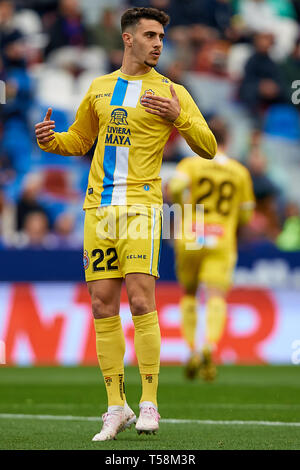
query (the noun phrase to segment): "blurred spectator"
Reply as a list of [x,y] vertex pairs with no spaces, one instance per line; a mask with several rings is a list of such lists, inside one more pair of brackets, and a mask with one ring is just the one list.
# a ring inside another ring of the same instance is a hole
[[[168,34],[167,36],[168,40],[167,44],[172,49],[170,49],[166,59],[164,59],[165,56],[163,52],[161,59],[163,60],[167,60],[167,64],[162,63],[160,62],[159,66],[165,66],[163,65],[171,66],[174,61],[179,61],[183,62],[186,68],[191,69],[194,64],[194,53],[192,45],[190,40],[190,36],[189,32],[185,26],[177,26],[168,30]],[[166,48],[166,44],[164,44],[164,52]]]
[[211,27],[216,29],[220,33],[222,37],[227,37],[228,30],[230,26],[232,14],[233,14],[231,0],[205,0],[204,5],[205,18],[201,21]]
[[14,2],[17,8],[28,8],[33,9],[40,13],[43,13],[53,9],[57,8],[58,0],[14,0]]
[[238,3],[237,11],[240,16],[245,28],[251,33],[264,32],[268,32],[273,34],[275,39],[275,52],[277,59],[282,58],[290,53],[297,35],[298,27],[296,21],[294,21],[295,13],[293,6],[290,1],[276,0],[240,0]]
[[49,248],[49,233],[48,220],[45,214],[41,212],[31,212],[25,217],[24,224],[24,235],[23,246],[29,249],[40,249]]
[[162,10],[163,10],[167,13],[170,14],[170,10],[171,4],[174,0],[125,0],[125,3],[126,7],[130,8],[135,7],[149,7],[156,8]]
[[108,52],[115,50],[123,50],[123,43],[121,35],[121,31],[118,22],[117,24],[116,12],[113,10],[108,8],[104,10],[104,11],[101,17],[98,22],[92,27],[90,31],[92,40],[95,45],[102,47]]
[[[15,7],[13,2],[9,0],[0,0],[0,52],[2,57],[0,61],[1,79],[5,81],[6,85],[6,105],[1,108],[1,117],[3,121],[3,140],[2,145],[6,152],[10,154],[12,158],[16,157],[16,148],[10,135],[11,128],[16,127],[24,131],[23,137],[28,143],[28,129],[25,134],[25,127],[27,123],[27,118],[32,99],[32,95],[31,82],[26,69],[26,49],[21,32],[15,26]],[[15,158],[15,162],[17,165],[17,159]]]
[[29,214],[33,213],[37,214],[38,213],[42,214],[48,220],[47,212],[43,206],[38,200],[40,195],[43,183],[41,176],[36,174],[30,174],[26,179],[23,191],[19,200],[17,203],[17,230],[19,231],[23,230],[25,223],[26,218]]
[[2,148],[11,160],[14,167],[18,174],[23,174],[28,171],[30,163],[30,157],[32,144],[29,129],[29,112],[32,105],[33,92],[32,85],[32,81],[28,73],[26,66],[25,55],[26,51],[24,45],[22,35],[16,30],[10,34],[6,36],[2,51],[4,68],[3,77],[6,84],[6,104],[2,108],[1,113],[1,117],[3,121],[3,127]]
[[80,46],[82,47],[87,46],[91,43],[87,29],[83,22],[78,0],[60,0],[59,5],[59,12],[56,19],[49,32],[49,42],[45,51],[46,56],[52,51],[64,46]]
[[247,107],[255,121],[269,105],[286,101],[286,97],[282,80],[279,66],[274,62],[270,56],[270,52],[273,42],[273,35],[268,33],[257,33],[254,38],[255,52],[246,63],[245,70],[245,74],[240,87],[240,97]]
[[4,187],[3,186],[8,184],[13,181],[16,175],[11,161],[8,157],[1,149],[1,130],[0,133],[0,187]]
[[15,8],[14,4],[12,0],[0,0],[0,51],[2,51],[8,37],[12,34],[17,30],[14,23],[14,18]]
[[256,199],[259,202],[267,198],[272,197],[276,195],[278,191],[274,184],[267,175],[267,160],[265,156],[257,144],[250,149],[247,162],[247,165],[251,175],[253,183],[253,187]]
[[0,248],[3,242],[5,246],[12,243],[13,241],[15,230],[15,208],[14,204],[10,201],[8,201],[5,195],[5,191],[3,189],[0,184]]
[[123,52],[123,42],[119,25],[116,21],[119,21],[116,16],[116,11],[109,9],[105,9],[98,23],[97,23],[90,29],[91,40],[94,45],[101,47],[105,49],[108,55],[109,61],[109,71],[113,71],[119,68],[122,62]]
[[170,3],[171,27],[183,25],[189,26],[190,24],[204,23],[205,18],[205,14],[206,0],[188,0],[184,1],[180,0],[172,0]]
[[254,216],[250,224],[248,237],[256,239],[259,238],[275,241],[280,231],[278,204],[279,191],[267,175],[267,160],[265,156],[262,152],[260,146],[261,135],[257,132],[255,132],[252,139],[252,143],[247,161],[247,165],[251,175],[253,183],[253,187],[256,200],[256,207]]
[[284,223],[282,231],[277,238],[276,243],[278,247],[282,250],[287,251],[295,251],[300,250],[300,214],[298,204],[291,202],[287,204],[285,212],[286,212],[286,219]]
[[82,244],[82,241],[80,237],[78,237],[75,231],[75,220],[73,215],[69,213],[61,213],[57,218],[54,225],[54,232],[51,239],[51,248],[58,249],[72,249],[81,248]]
[[188,87],[185,82],[185,77],[186,69],[185,64],[184,62],[180,60],[175,60],[177,61],[174,61],[168,66],[164,72],[165,72],[166,77],[175,83],[180,85],[184,85],[188,90]]
[[[188,0],[184,1],[178,0],[153,0],[148,3],[155,7],[163,9],[169,13],[171,17],[171,27],[180,26],[184,25],[189,26],[195,24],[202,24],[216,29],[222,36],[226,36],[226,31],[230,24],[230,20],[232,13],[231,3],[230,0]],[[137,2],[131,2],[135,4]]]
[[292,0],[293,5],[295,10],[296,17],[298,21],[299,24],[300,22],[300,0]]
[[270,31],[273,29],[273,25],[277,23],[278,16],[268,1],[262,0],[243,0],[238,2],[237,11],[240,15],[245,25],[253,32],[259,32]]
[[290,97],[290,103],[292,100],[292,94],[296,91],[292,87],[293,82],[300,79],[300,37],[296,42],[294,49],[292,53],[280,66],[282,74],[282,78],[285,86],[286,95]]
[[192,69],[196,71],[209,73],[220,76],[227,76],[227,58],[230,45],[226,40],[220,40],[217,30],[205,25],[195,25],[190,28],[191,43],[195,53],[194,64]]
[[3,210],[5,206],[5,196],[1,186],[0,187],[0,235],[2,232],[2,218]]
[[[239,12],[247,12],[252,14],[252,15],[261,13],[264,16],[269,16],[274,15],[278,18],[290,18],[294,19],[296,17],[295,8],[293,4],[293,0],[235,0],[235,9]],[[295,3],[298,1],[296,0]]]

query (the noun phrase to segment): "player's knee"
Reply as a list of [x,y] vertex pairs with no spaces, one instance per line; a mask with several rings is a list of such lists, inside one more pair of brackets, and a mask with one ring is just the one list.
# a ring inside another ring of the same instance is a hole
[[111,316],[117,315],[118,313],[118,309],[115,305],[114,303],[108,302],[107,301],[107,300],[102,298],[98,296],[93,296],[92,299],[92,313],[95,319],[99,319],[104,318]]
[[184,295],[195,296],[197,292],[197,285],[196,285],[193,283],[189,284],[186,284],[184,287]]
[[151,307],[148,302],[147,298],[141,295],[133,295],[129,300],[131,312],[134,315],[142,315],[147,313],[151,311]]

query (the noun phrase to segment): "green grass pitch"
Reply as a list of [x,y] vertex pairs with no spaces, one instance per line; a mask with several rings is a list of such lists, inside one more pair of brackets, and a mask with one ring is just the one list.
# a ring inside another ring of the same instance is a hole
[[[159,432],[156,436],[138,436],[134,428],[119,434],[117,440],[94,443],[90,440],[100,429],[100,417],[106,408],[106,396],[102,378],[97,367],[55,367],[17,368],[0,366],[0,449],[53,449],[158,450],[227,449],[300,449],[300,366],[220,366],[217,380],[213,383],[204,383],[199,380],[190,382],[183,378],[182,367],[162,367],[160,376],[159,399],[159,409],[162,419]],[[126,372],[126,393],[129,404],[137,413],[140,391],[140,378],[136,367],[127,367]],[[185,420],[178,423],[171,420]]]

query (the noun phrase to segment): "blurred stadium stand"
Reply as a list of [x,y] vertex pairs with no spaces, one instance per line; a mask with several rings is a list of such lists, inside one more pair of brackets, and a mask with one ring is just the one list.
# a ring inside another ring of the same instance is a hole
[[[6,83],[6,104],[0,106],[0,269],[2,315],[9,317],[10,311],[14,312],[14,301],[9,302],[8,293],[13,287],[12,282],[60,281],[75,282],[84,280],[81,262],[84,214],[82,210],[92,152],[81,158],[63,157],[42,152],[35,142],[34,125],[42,119],[48,106],[52,107],[57,131],[65,131],[73,121],[77,107],[94,77],[119,69],[122,58],[119,23],[122,12],[129,6],[152,6],[166,10],[171,17],[158,70],[189,90],[206,118],[216,115],[223,116],[231,126],[230,155],[247,166],[252,174],[257,203],[256,211],[250,226],[239,234],[240,254],[236,280],[238,286],[258,286],[276,291],[263,293],[273,301],[273,326],[268,334],[271,338],[279,321],[287,321],[275,316],[279,311],[289,318],[285,331],[285,341],[289,344],[293,330],[295,304],[299,305],[299,297],[292,298],[290,292],[300,290],[300,153],[299,84],[292,86],[300,77],[300,0],[135,0],[0,0],[0,79]],[[163,192],[167,203],[167,183],[178,161],[192,152],[174,130],[166,147],[161,171]],[[175,281],[172,241],[164,240],[161,259],[161,280]],[[287,361],[287,349],[277,337],[261,360]],[[158,301],[175,298],[178,294],[173,287],[158,295]],[[233,293],[233,304],[243,298],[243,292]],[[247,296],[245,302],[255,302],[257,291]],[[63,284],[61,290],[71,296],[68,285]],[[51,287],[33,287],[44,292]],[[175,308],[168,304],[166,312]],[[44,294],[49,303],[52,296]],[[254,354],[249,360],[257,361]],[[22,291],[19,302],[23,302]]]
[[[39,175],[43,180],[35,197],[43,207],[48,219],[48,226],[42,246],[47,247],[46,241],[54,230],[56,218],[72,213],[76,240],[82,236],[81,225],[83,221],[81,206],[86,185],[91,154],[84,158],[68,158],[44,153],[37,147],[34,137],[34,124],[42,118],[48,106],[52,107],[57,131],[65,131],[73,121],[77,107],[94,77],[111,71],[120,66],[122,55],[119,26],[120,15],[124,9],[133,5],[152,6],[165,9],[171,16],[159,70],[190,91],[205,117],[217,114],[226,118],[230,125],[232,133],[230,154],[251,168],[256,151],[261,154],[260,181],[267,181],[273,189],[271,197],[277,216],[277,227],[270,219],[269,204],[258,204],[257,224],[243,242],[266,240],[275,245],[280,234],[284,229],[290,203],[294,208],[293,218],[299,218],[300,184],[300,158],[299,147],[300,135],[299,106],[291,102],[292,83],[300,77],[299,2],[268,0],[257,2],[253,0],[191,0],[184,2],[177,0],[146,0],[142,1],[110,0],[42,0],[20,1],[0,0],[0,78],[6,82],[6,105],[1,105],[1,126],[0,135],[1,247],[25,249],[26,234],[17,221],[17,209],[29,174]],[[180,136],[174,132],[167,143],[162,171],[163,187],[174,170],[175,163],[191,152]],[[300,240],[293,240],[291,247],[287,237],[281,237],[280,248],[300,249]]]

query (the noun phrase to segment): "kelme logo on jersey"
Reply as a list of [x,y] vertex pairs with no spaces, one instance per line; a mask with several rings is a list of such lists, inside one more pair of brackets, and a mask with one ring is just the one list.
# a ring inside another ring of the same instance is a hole
[[127,118],[128,114],[126,110],[122,108],[117,108],[113,110],[111,114],[111,118],[110,122],[111,124],[120,125],[128,125]]

